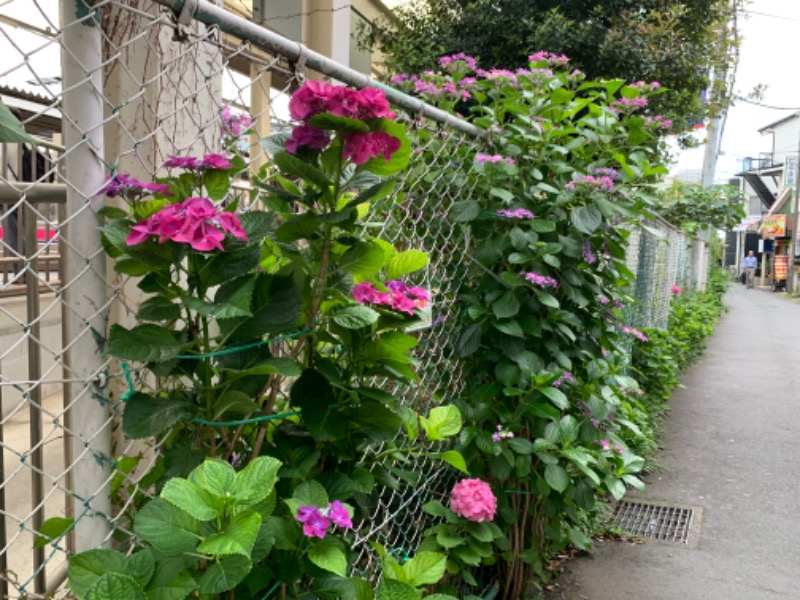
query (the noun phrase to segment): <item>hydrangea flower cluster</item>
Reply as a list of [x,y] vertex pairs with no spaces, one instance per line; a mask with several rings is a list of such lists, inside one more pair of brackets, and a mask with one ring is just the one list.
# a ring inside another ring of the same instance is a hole
[[564,55],[559,55],[545,51],[540,51],[530,55],[528,58],[531,63],[545,62],[552,65],[566,65],[570,60]]
[[329,504],[327,508],[320,508],[316,506],[298,506],[297,519],[303,526],[303,533],[308,537],[316,537],[321,539],[325,538],[332,523],[337,526],[346,529],[353,529],[353,524],[349,512],[339,500],[335,500]]
[[[313,149],[323,149],[330,141],[330,136],[327,132],[312,126],[308,121],[317,114],[328,113],[337,116],[360,120],[384,118],[391,119],[396,115],[391,110],[383,91],[375,88],[366,88],[358,90],[317,81],[308,81],[294,93],[289,103],[289,111],[292,118],[303,123],[293,129],[291,138],[286,143],[286,150],[295,155],[301,145]],[[372,131],[347,134],[341,135],[344,145],[344,156],[356,164],[364,164],[371,158],[381,157],[388,162],[393,154],[401,147],[401,140],[382,131]]]
[[361,304],[368,303],[387,306],[394,310],[412,315],[415,308],[423,308],[427,306],[430,298],[427,290],[419,287],[410,287],[398,280],[393,280],[386,283],[387,292],[381,292],[370,282],[363,282],[356,285],[352,291],[353,298]]
[[631,87],[646,91],[654,91],[661,88],[661,84],[657,81],[653,81],[649,83],[643,81],[639,81],[629,85]]
[[505,439],[514,439],[514,433],[508,430],[505,430],[501,424],[498,424],[496,428],[498,430],[492,434],[492,440],[497,443]]
[[608,304],[612,301],[606,296],[601,294],[597,296],[597,301],[604,305]]
[[167,184],[162,184],[151,182],[143,183],[129,174],[123,174],[110,175],[99,193],[104,193],[107,197],[112,198],[119,196],[125,196],[147,194],[158,194],[164,196],[170,196],[172,195]]
[[475,161],[480,164],[497,163],[504,162],[512,166],[516,164],[516,161],[512,158],[508,157],[504,157],[498,154],[494,155],[482,154],[480,153],[475,155]]
[[615,107],[619,109],[634,109],[634,110],[648,106],[649,102],[646,98],[636,96],[632,98],[624,97],[617,100],[612,103],[612,107]]
[[681,294],[682,292],[681,288],[676,284],[672,284],[671,290],[672,294],[676,295],[676,296]]
[[522,271],[518,274],[530,283],[543,288],[547,287],[558,288],[558,283],[555,279],[532,272]]
[[531,220],[535,218],[535,214],[526,209],[522,208],[512,210],[510,209],[501,209],[497,211],[498,216],[514,219],[524,219]]
[[487,522],[493,520],[497,507],[497,500],[490,487],[487,483],[477,478],[462,480],[455,485],[452,491],[450,504],[451,508],[457,515],[474,522]]
[[587,187],[610,191],[614,190],[615,185],[613,179],[609,176],[605,175],[596,177],[592,175],[578,176],[573,180],[567,183],[565,187],[570,190],[576,190],[578,185],[583,184],[587,186]]
[[630,395],[643,396],[645,392],[641,389],[636,388],[636,389],[632,388],[628,388],[623,386],[619,388],[621,392]]
[[475,71],[478,76],[491,81],[495,81],[501,84],[509,84],[513,86],[518,85],[518,79],[515,73],[506,69],[495,69],[487,70],[479,69]]
[[477,62],[474,58],[462,52],[448,56],[444,56],[439,59],[439,65],[446,70],[453,72],[461,72],[465,70],[464,65],[469,70],[474,71],[477,67]]
[[663,129],[668,130],[672,128],[673,122],[672,120],[662,116],[663,115],[658,115],[651,117],[647,117],[645,120],[645,126],[655,125]]
[[584,239],[583,246],[583,255],[584,259],[587,263],[591,265],[597,261],[597,255],[593,252],[590,241],[588,239]]
[[151,236],[159,236],[159,244],[168,240],[188,244],[196,251],[207,252],[215,249],[223,250],[222,242],[226,233],[245,241],[247,236],[241,225],[238,216],[232,213],[219,210],[209,199],[201,197],[191,197],[180,203],[169,205],[146,219],[133,226],[126,240],[128,246],[140,244]]
[[225,156],[218,154],[207,154],[202,159],[194,157],[182,157],[169,155],[162,167],[169,169],[173,168],[196,169],[230,169],[233,165]]
[[[608,439],[604,439],[600,441],[601,448],[606,451],[610,450],[612,446]],[[614,444],[613,449],[620,454],[624,453],[624,448],[618,444]]]
[[643,333],[637,329],[633,327],[623,325],[619,328],[623,333],[631,335],[636,338],[642,342],[648,342],[649,338]]
[[594,170],[594,174],[596,175],[608,177],[614,181],[619,181],[622,177],[620,173],[616,170],[612,168],[604,167],[599,167]]
[[224,137],[236,139],[252,127],[252,119],[248,113],[234,113],[229,105],[224,105],[220,112],[223,133]]
[[552,387],[558,388],[565,384],[569,384],[576,383],[576,379],[572,373],[568,371],[564,371],[552,384]]

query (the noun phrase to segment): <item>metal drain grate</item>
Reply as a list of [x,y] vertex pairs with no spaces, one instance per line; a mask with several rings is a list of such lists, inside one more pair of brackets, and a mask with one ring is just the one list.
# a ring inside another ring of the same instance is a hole
[[632,534],[657,540],[677,542],[688,545],[689,535],[693,518],[693,509],[672,506],[623,501],[618,504],[614,512],[614,522],[616,526]]

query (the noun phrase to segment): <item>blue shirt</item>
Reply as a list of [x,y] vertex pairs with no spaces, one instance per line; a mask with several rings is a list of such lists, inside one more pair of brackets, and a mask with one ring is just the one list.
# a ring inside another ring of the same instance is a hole
[[744,268],[757,268],[758,261],[756,256],[745,256],[743,264]]

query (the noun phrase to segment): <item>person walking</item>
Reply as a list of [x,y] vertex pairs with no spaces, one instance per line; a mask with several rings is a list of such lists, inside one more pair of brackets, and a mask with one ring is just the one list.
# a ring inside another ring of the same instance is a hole
[[749,289],[754,288],[755,276],[755,272],[758,265],[758,261],[753,251],[749,251],[748,255],[744,258],[743,265],[745,272],[746,287]]

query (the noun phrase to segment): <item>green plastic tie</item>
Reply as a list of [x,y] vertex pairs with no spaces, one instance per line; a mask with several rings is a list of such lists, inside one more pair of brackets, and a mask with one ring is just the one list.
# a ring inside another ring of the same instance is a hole
[[208,353],[185,355],[178,355],[174,358],[183,359],[193,359],[197,360],[232,354],[245,350],[258,347],[272,343],[292,339],[296,339],[314,331],[311,327],[290,334],[286,334],[265,340],[231,348],[228,348]]

